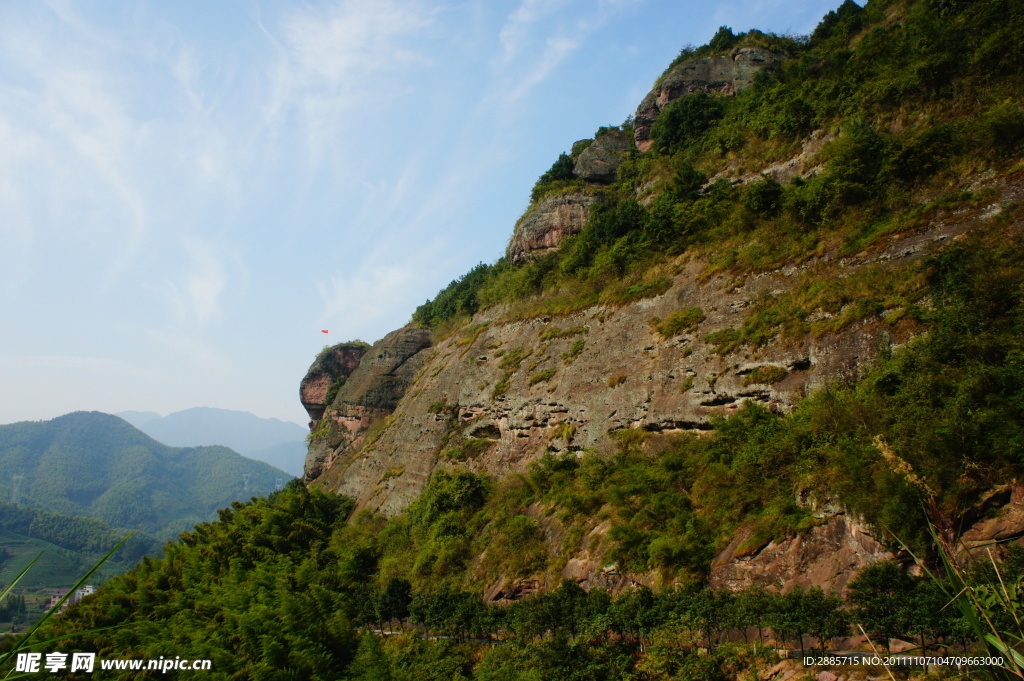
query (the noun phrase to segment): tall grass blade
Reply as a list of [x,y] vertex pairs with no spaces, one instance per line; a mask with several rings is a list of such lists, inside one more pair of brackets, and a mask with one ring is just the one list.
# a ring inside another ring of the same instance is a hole
[[[929,528],[947,578],[943,579],[927,568],[926,564],[917,557],[903,541],[897,540],[950,600],[946,607],[955,604],[976,640],[983,645],[988,656],[1003,658],[1002,666],[988,671],[992,678],[1002,681],[1024,678],[1024,655],[1017,649],[1024,641],[1024,630],[1018,617],[1016,600],[1017,588],[1008,589],[1000,570],[990,551],[986,548],[999,584],[989,587],[971,585],[954,556],[955,548],[939,536],[933,524],[929,522]],[[1012,616],[1018,631],[1010,631],[996,624],[996,615],[1000,608],[1005,610]],[[968,553],[972,550],[965,546]]]
[[[91,579],[101,566],[107,562],[137,531],[133,530],[129,533],[110,550],[79,579],[67,593],[22,635],[18,638],[13,647],[0,655],[0,667],[5,666],[16,658],[17,654],[51,643],[83,634],[92,633],[112,628],[108,627],[99,628],[39,641],[31,642],[33,636],[45,622],[55,615],[69,598]],[[39,559],[44,554],[40,553],[15,579],[3,592],[0,597],[5,597]],[[2,678],[13,679],[35,676],[31,673],[15,673],[13,668]]]

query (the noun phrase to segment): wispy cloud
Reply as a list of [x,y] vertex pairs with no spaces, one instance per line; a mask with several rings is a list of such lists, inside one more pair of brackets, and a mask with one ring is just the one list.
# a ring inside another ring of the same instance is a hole
[[[352,272],[337,272],[328,276],[319,286],[319,293],[323,302],[323,309],[320,320],[322,325],[331,327],[343,336],[355,333],[382,333],[393,312],[390,308],[397,299],[406,299],[410,290],[416,290],[416,276],[414,269],[399,264],[379,265],[374,266],[362,265]],[[363,338],[372,343],[375,338]]]
[[[4,274],[7,285],[28,284],[29,275],[43,276],[56,260],[52,254],[77,251],[76,276],[81,286],[98,285],[98,296],[117,285],[154,245],[154,233],[188,228],[190,199],[198,191],[238,195],[237,166],[221,126],[212,120],[201,95],[199,56],[180,40],[156,41],[125,34],[104,34],[79,17],[73,4],[57,2],[49,4],[55,14],[10,24],[0,31],[0,98],[11,105],[0,110],[0,214],[0,233],[8,257],[20,259],[22,276]],[[156,82],[173,87],[158,94]]]
[[503,49],[502,58],[507,62],[519,56],[531,41],[531,33],[539,23],[555,14],[572,0],[523,0],[517,8],[509,14],[499,33],[499,39]]
[[[361,334],[379,336],[395,328],[394,310],[416,305],[434,294],[433,289],[425,286],[435,269],[443,269],[451,264],[444,261],[450,255],[443,237],[425,248],[397,253],[394,249],[394,242],[378,244],[362,258],[354,270],[336,271],[323,278],[318,287],[323,309],[317,322],[344,335]],[[363,338],[371,342],[376,338]]]
[[[419,34],[432,23],[435,11],[417,0],[402,3],[395,0],[341,0],[325,7],[306,7],[287,16],[281,24],[279,35],[269,30],[279,49],[279,59],[273,73],[272,93],[265,111],[267,124],[275,129],[296,112],[305,130],[309,149],[317,153],[327,144],[337,141],[339,128],[354,123],[343,114],[355,112],[365,116],[395,95],[395,84],[386,79],[386,74],[415,65],[430,65],[431,59],[415,47]],[[359,130],[349,128],[349,135],[357,135]]]
[[577,0],[522,0],[519,6],[508,15],[498,34],[502,49],[497,68],[512,82],[503,88],[502,101],[511,102],[522,99],[583,45],[589,35],[606,25],[619,14],[627,9],[639,4],[644,0],[601,0],[581,9]]
[[37,152],[33,158],[4,159],[32,169],[31,175],[21,174],[20,194],[30,196],[39,191],[37,174],[49,175],[55,165],[60,184],[46,187],[51,197],[65,195],[80,200],[101,192],[120,208],[120,219],[116,222],[83,220],[78,225],[79,233],[89,233],[92,238],[106,239],[114,229],[120,230],[106,252],[115,256],[104,264],[108,283],[121,274],[139,250],[147,228],[146,214],[133,161],[133,150],[145,145],[146,129],[131,119],[114,83],[102,66],[112,48],[87,29],[65,7],[60,26],[70,33],[63,43],[50,32],[29,25],[3,34],[2,57],[20,71],[22,78],[18,84],[9,83],[4,89],[5,98],[15,98],[20,106],[6,111],[7,123],[22,136],[32,140]]
[[429,24],[431,12],[418,2],[402,3],[391,0],[344,0],[326,8],[314,8],[292,15],[284,24],[285,38],[290,50],[291,59],[301,77],[305,80],[327,85],[340,84],[358,74],[365,75],[369,72],[394,66],[405,66],[412,62],[423,60],[422,56],[402,45],[403,38]]
[[520,100],[542,81],[562,62],[580,46],[580,40],[563,36],[552,36],[546,40],[540,59],[532,65],[531,69],[519,79],[518,83],[506,93],[505,99],[509,101]]

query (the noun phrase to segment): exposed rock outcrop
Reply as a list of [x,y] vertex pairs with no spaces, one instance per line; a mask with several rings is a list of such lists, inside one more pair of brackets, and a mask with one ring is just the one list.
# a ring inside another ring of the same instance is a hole
[[[792,537],[780,542],[770,542],[754,551],[743,555],[740,549],[750,540],[750,533],[741,531],[713,561],[709,577],[709,586],[737,591],[755,585],[762,585],[785,593],[797,587],[806,588],[818,586],[829,592],[840,594],[862,568],[880,560],[907,559],[906,554],[897,556],[880,543],[871,529],[837,509],[831,509],[829,516],[823,524],[800,536]],[[963,546],[970,548],[1024,537],[1024,487],[1007,485],[992,492],[969,514],[986,516],[973,522],[960,537]]]
[[609,183],[616,179],[616,171],[630,149],[631,143],[627,134],[618,130],[613,130],[596,137],[590,145],[580,153],[575,162],[574,173],[577,177],[590,182]]
[[586,223],[592,206],[601,200],[600,195],[590,192],[579,191],[547,197],[534,206],[517,222],[508,250],[508,256],[513,264],[518,264],[534,256],[543,254],[557,249],[559,245],[566,237],[581,232]]
[[998,490],[983,502],[983,512],[988,516],[974,522],[962,536],[963,543],[968,547],[983,545],[993,541],[1004,541],[1024,537],[1024,487],[1017,485]]
[[785,59],[782,55],[757,47],[740,47],[727,54],[696,58],[684,60],[668,71],[656,86],[639,105],[634,118],[634,136],[637,148],[641,151],[647,151],[654,145],[650,135],[651,129],[661,110],[670,102],[684,95],[699,92],[731,95],[751,85],[757,73],[767,68],[774,68]]
[[714,560],[709,577],[709,586],[737,591],[757,584],[786,593],[796,587],[806,588],[817,586],[828,592],[839,594],[862,567],[881,560],[890,560],[895,557],[861,523],[841,513],[806,533],[780,542],[770,542],[755,553],[748,555],[739,555],[739,549],[751,537],[742,531]]
[[347,378],[359,365],[362,357],[369,346],[358,343],[342,343],[326,349],[319,354],[300,383],[300,399],[311,420],[310,429],[321,419],[327,406],[326,397],[330,386],[337,381]]
[[[917,328],[909,323],[889,324],[881,315],[850,325],[838,333],[810,334],[798,341],[777,339],[757,347],[745,346],[724,354],[706,338],[715,331],[741,326],[752,303],[788,291],[806,270],[838,266],[829,255],[770,272],[749,274],[740,281],[727,273],[703,278],[703,264],[693,260],[682,267],[665,293],[618,307],[596,306],[564,316],[505,321],[499,307],[478,314],[470,327],[435,346],[413,386],[390,415],[387,428],[368,446],[339,462],[321,478],[325,484],[356,499],[361,507],[373,507],[389,515],[399,512],[418,496],[437,465],[457,465],[498,477],[521,469],[547,452],[608,448],[610,432],[634,427],[657,433],[709,430],[712,415],[734,413],[746,401],[755,401],[785,413],[805,394],[840,376],[852,376],[884,346],[906,342]],[[895,237],[887,248],[840,262],[847,275],[862,266],[894,265],[927,255],[927,246],[956,234],[954,227],[940,223],[931,230]],[[699,307],[706,318],[692,329],[664,339],[648,322],[691,307]],[[456,448],[468,438],[492,440],[493,444],[461,459],[441,458],[442,450]]]
[[331,405],[327,406],[326,415],[330,421],[327,433],[314,439],[310,446],[305,463],[305,480],[314,480],[349,448],[359,446],[365,433],[373,423],[388,416],[395,408],[426,358],[425,350],[430,347],[430,334],[426,329],[404,328],[391,333],[363,353],[357,367],[353,369]]
[[760,168],[740,174],[736,174],[744,164],[739,158],[728,162],[722,171],[709,178],[706,187],[710,188],[718,179],[729,179],[734,184],[746,184],[760,182],[767,177],[786,184],[797,178],[807,179],[823,172],[824,166],[817,155],[826,144],[837,138],[836,134],[817,129],[802,143],[800,152],[789,159],[772,163]]
[[430,332],[425,329],[407,327],[390,333],[370,348],[363,357],[357,369],[353,371],[335,399],[334,406],[345,405],[388,410],[393,410],[402,397],[425,358],[421,352],[431,346]]

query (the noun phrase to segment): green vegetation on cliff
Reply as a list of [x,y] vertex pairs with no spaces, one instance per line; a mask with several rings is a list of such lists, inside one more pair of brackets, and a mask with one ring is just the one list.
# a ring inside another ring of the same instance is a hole
[[[468,317],[483,308],[536,298],[517,314],[567,312],[600,302],[614,303],[626,288],[655,278],[651,268],[683,253],[706,260],[709,271],[728,270],[737,274],[770,269],[832,249],[846,255],[870,247],[886,235],[914,229],[944,210],[970,209],[979,196],[963,189],[961,181],[984,170],[1013,173],[1024,141],[1024,50],[1017,38],[1024,29],[1024,11],[1013,1],[965,2],[874,0],[862,8],[849,0],[827,16],[809,40],[789,41],[754,32],[737,36],[720,32],[714,45],[683,56],[748,44],[769,47],[790,57],[776,69],[759,74],[752,86],[729,98],[698,93],[677,98],[662,111],[655,126],[653,151],[634,154],[619,167],[617,181],[604,189],[604,205],[593,211],[583,232],[566,240],[558,251],[513,268],[503,259],[494,265],[480,265],[416,311],[413,321],[428,326]],[[788,182],[755,179],[757,170],[795,157],[814,130],[824,146],[800,175]],[[557,191],[566,180],[566,155],[537,184]]]
[[[757,587],[735,593],[707,589],[691,582],[655,591],[642,586],[613,595],[604,589],[583,590],[573,581],[511,605],[486,605],[476,593],[439,581],[395,576],[396,564],[388,559],[424,543],[443,543],[461,533],[460,522],[477,520],[488,493],[487,484],[470,474],[438,475],[420,501],[392,523],[359,515],[350,523],[351,501],[292,483],[282,492],[221,512],[221,521],[200,526],[168,546],[164,558],[149,559],[47,625],[44,636],[74,636],[58,644],[60,651],[100,651],[100,655],[155,659],[174,655],[212,659],[211,679],[434,679],[438,681],[557,678],[622,680],[724,679],[776,659],[766,645],[823,648],[834,638],[847,636],[854,621],[878,637],[909,636],[926,649],[965,645],[964,622],[954,611],[935,606],[944,600],[932,581],[907,576],[896,564],[882,562],[864,570],[851,585],[847,604],[816,589],[778,595]],[[1016,549],[1003,564],[1001,577],[1014,584],[1024,576],[1022,552]],[[992,585],[995,577],[991,570],[973,569],[971,583]],[[464,573],[464,562],[457,558],[446,569]],[[709,655],[700,655],[700,646],[717,648]]]
[[[212,658],[215,678],[489,679],[554,677],[612,679],[726,678],[771,656],[762,649],[727,644],[708,657],[696,654],[695,647],[737,641],[758,628],[758,639],[799,648],[845,635],[852,620],[880,638],[898,634],[927,647],[966,645],[970,637],[957,611],[934,607],[942,598],[935,586],[882,562],[853,581],[846,605],[815,590],[778,596],[755,588],[733,594],[701,587],[711,559],[742,528],[749,530],[739,554],[820,522],[798,497],[837,502],[916,547],[928,548],[928,511],[952,518],[977,501],[978,494],[1020,474],[1024,419],[1024,249],[1013,239],[1005,244],[964,243],[940,253],[927,266],[927,290],[933,301],[924,319],[932,331],[881,358],[866,375],[822,390],[785,417],[749,404],[702,436],[664,436],[624,429],[614,450],[543,458],[525,474],[496,481],[464,471],[439,469],[419,499],[392,520],[365,511],[351,518],[352,502],[293,481],[283,492],[221,512],[221,522],[202,524],[167,547],[164,558],[148,559],[52,624],[48,633],[58,635],[120,623],[115,629],[82,635],[64,649],[111,651],[139,658],[173,654]],[[614,596],[598,588],[585,593],[573,582],[509,606],[485,605],[479,594],[491,585],[536,577],[558,584],[561,570],[585,540],[593,557],[624,570],[653,573],[665,586],[659,590],[631,589]],[[1001,575],[1014,585],[1024,574],[1021,550],[1010,550]],[[991,585],[996,575],[981,563],[967,573],[974,582]],[[586,538],[598,523],[608,524],[604,540]],[[500,637],[507,644],[495,647],[466,639]],[[374,632],[402,630],[384,639]]]
[[[1024,473],[1024,248],[1017,225],[1022,209],[1012,204],[982,219],[968,236],[902,269],[865,268],[848,277],[809,275],[783,295],[766,297],[709,340],[724,354],[774,338],[831,333],[872,315],[913,328],[913,339],[898,349],[883,337],[877,362],[832,382],[785,415],[748,403],[701,434],[668,435],[624,428],[605,449],[544,456],[523,473],[498,480],[441,465],[420,497],[394,518],[353,510],[353,502],[294,482],[281,492],[221,512],[221,521],[203,524],[49,625],[53,636],[117,624],[64,646],[139,658],[178,655],[213,659],[212,679],[726,679],[772,656],[762,648],[724,645],[705,656],[696,650],[771,630],[774,642],[799,647],[843,636],[852,619],[876,636],[902,635],[930,648],[967,646],[964,621],[940,603],[936,587],[885,562],[861,572],[844,605],[816,590],[777,595],[755,588],[733,594],[704,587],[712,560],[740,535],[739,556],[821,524],[814,505],[837,505],[867,520],[892,547],[902,541],[926,558],[932,554],[929,525],[954,526],[991,490]],[[487,307],[510,304],[504,315],[558,313],[601,302],[616,304],[667,291],[679,256],[701,258],[708,272],[748,274],[830,252],[840,257],[876,247],[882,238],[979,205],[981,198],[960,181],[990,170],[1018,182],[1024,115],[1021,111],[1024,10],[1009,0],[873,0],[864,8],[847,1],[804,42],[720,30],[711,45],[683,57],[768,41],[791,58],[732,98],[684,97],[655,131],[654,150],[628,158],[581,233],[565,241],[559,251],[523,264],[480,265],[416,311],[414,320],[427,327],[455,327]],[[659,589],[589,590],[561,580],[569,561],[582,553],[612,574],[644,573]],[[821,130],[818,172],[786,182],[757,177],[755,170],[795,156],[814,130]],[[483,602],[482,591],[528,589],[532,581],[561,586],[505,607]],[[664,337],[698,326],[705,312],[695,306],[651,325]],[[504,378],[492,387],[502,394],[531,350],[518,347],[500,351]],[[566,187],[568,162],[561,158],[537,186],[537,199]],[[1010,551],[1001,573],[1014,590],[1023,588],[1020,551]],[[490,441],[476,438],[445,450],[449,462],[470,459]],[[995,573],[975,565],[969,578],[994,588]],[[779,380],[781,373],[761,366],[751,382]],[[570,363],[587,343],[582,337],[562,357]],[[452,411],[446,401],[428,408],[439,419]],[[572,440],[569,423],[555,437]]]

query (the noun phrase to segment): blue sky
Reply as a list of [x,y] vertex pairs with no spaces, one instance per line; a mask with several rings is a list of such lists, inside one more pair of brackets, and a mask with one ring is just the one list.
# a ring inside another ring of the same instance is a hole
[[304,423],[297,384],[321,346],[358,337],[371,342],[406,323],[415,307],[475,264],[499,258],[535,180],[574,141],[627,117],[682,46],[705,43],[720,25],[803,34],[840,0],[735,0],[727,2],[616,0],[419,1],[415,0],[102,2],[53,1],[0,3],[0,374],[0,423],[50,418],[74,410],[170,412],[197,406],[219,407]]

